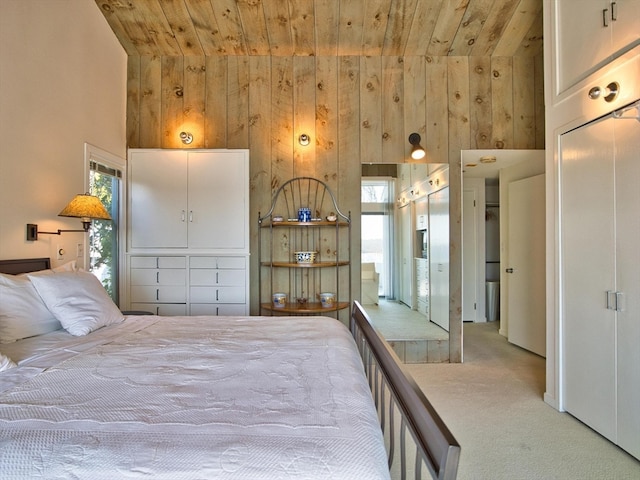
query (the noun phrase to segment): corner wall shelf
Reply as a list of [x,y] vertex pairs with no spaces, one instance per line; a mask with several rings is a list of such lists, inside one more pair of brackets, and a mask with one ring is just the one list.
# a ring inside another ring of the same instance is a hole
[[[270,208],[265,216],[258,215],[258,239],[260,310],[270,314],[319,315],[334,313],[338,319],[341,311],[351,312],[351,216],[341,212],[333,194],[326,183],[312,177],[297,177],[286,182],[276,191]],[[294,254],[300,251],[317,252],[313,263],[297,263]],[[300,208],[310,209],[312,221],[296,221]],[[276,305],[273,300],[274,293],[286,294],[286,303]],[[320,294],[334,293],[333,302],[320,302]]]

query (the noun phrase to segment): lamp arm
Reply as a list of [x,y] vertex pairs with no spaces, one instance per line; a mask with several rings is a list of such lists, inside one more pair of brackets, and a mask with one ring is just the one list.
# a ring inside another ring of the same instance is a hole
[[27,224],[27,231],[26,236],[28,241],[34,241],[38,239],[38,235],[41,234],[60,235],[63,233],[70,232],[87,233],[90,227],[91,222],[83,222],[83,229],[58,229],[56,232],[40,231],[39,232],[37,224]]

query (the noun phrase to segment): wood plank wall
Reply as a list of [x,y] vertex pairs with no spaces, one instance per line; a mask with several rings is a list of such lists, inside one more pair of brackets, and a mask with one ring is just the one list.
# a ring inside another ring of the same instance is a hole
[[[534,57],[398,56],[357,57],[353,56],[329,56],[129,57],[128,75],[127,140],[130,148],[184,148],[178,134],[185,129],[195,136],[190,148],[248,148],[251,152],[250,182],[252,252],[256,244],[258,213],[268,210],[272,194],[282,182],[296,176],[311,176],[327,181],[339,200],[342,209],[352,213],[354,258],[359,256],[360,175],[362,163],[402,163],[409,157],[408,135],[418,132],[432,162],[450,163],[451,199],[461,197],[460,149],[518,149],[545,148],[542,55]],[[460,238],[460,204],[452,200],[451,239]],[[461,312],[461,287],[452,288],[452,319]],[[460,251],[453,251],[451,273],[461,269]],[[352,271],[354,294],[359,298],[359,267]],[[303,148],[297,140],[302,132],[311,136],[311,144]],[[257,290],[252,289],[252,313],[257,313]],[[252,278],[256,278],[256,262],[252,260]],[[454,274],[451,285],[462,283]]]

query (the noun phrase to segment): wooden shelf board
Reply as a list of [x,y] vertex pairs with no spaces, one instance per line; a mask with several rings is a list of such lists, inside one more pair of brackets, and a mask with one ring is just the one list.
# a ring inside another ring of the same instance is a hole
[[263,223],[260,228],[277,227],[304,227],[327,226],[339,226],[344,227],[349,225],[349,223],[341,221],[340,222],[318,221],[305,222],[291,221],[284,221],[280,222]]
[[311,302],[304,305],[300,305],[297,303],[287,303],[282,307],[276,307],[271,303],[262,303],[261,308],[274,312],[291,313],[299,314],[312,313],[334,312],[335,311],[344,309],[350,306],[350,302],[337,302],[333,307],[322,307],[321,302]]
[[338,262],[321,262],[309,263],[285,262],[262,262],[262,266],[269,267],[273,266],[274,267],[299,268],[317,268],[332,267],[349,265],[350,261],[342,261]]

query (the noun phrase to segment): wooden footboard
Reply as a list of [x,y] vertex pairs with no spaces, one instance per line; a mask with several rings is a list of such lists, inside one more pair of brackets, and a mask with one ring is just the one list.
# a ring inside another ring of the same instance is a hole
[[[375,331],[367,314],[358,302],[354,302],[350,324],[350,328],[358,347],[380,419],[389,458],[389,468],[395,478],[397,472],[401,479],[411,478],[456,479],[460,450],[460,446],[413,379],[405,372],[399,359],[383,338]],[[400,421],[396,424],[396,416],[400,416]]]

